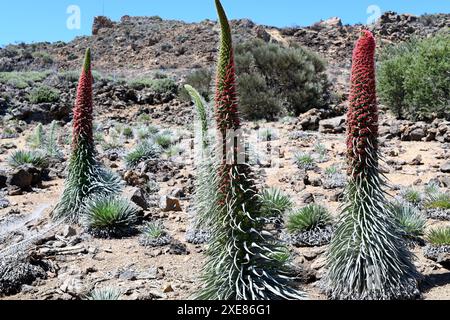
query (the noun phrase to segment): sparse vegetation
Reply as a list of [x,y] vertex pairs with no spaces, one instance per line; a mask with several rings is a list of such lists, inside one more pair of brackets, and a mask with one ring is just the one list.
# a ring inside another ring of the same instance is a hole
[[447,32],[442,33],[425,39],[415,39],[389,47],[380,55],[381,62],[378,75],[378,85],[381,99],[388,106],[398,118],[406,118],[412,120],[428,120],[438,117],[449,117],[450,111],[450,90],[448,86],[450,69],[450,36]]
[[435,246],[450,246],[450,227],[443,227],[441,228],[437,228],[430,231],[427,236],[427,239],[429,243]]
[[423,217],[418,209],[412,205],[408,203],[404,203],[396,201],[390,204],[390,207],[399,226],[404,236],[404,237],[414,239],[424,235],[426,223],[426,219]]
[[285,213],[293,207],[293,202],[289,196],[285,194],[280,190],[275,188],[270,188],[262,191],[260,195],[261,207],[262,214],[266,217],[278,217]]
[[443,192],[439,192],[434,194],[429,196],[429,197],[425,202],[425,207],[428,209],[435,209],[450,210],[450,193]]
[[14,87],[18,89],[24,89],[37,83],[41,82],[49,76],[50,72],[48,71],[38,72],[34,71],[32,72],[0,72],[0,83],[9,85]]
[[315,168],[316,166],[316,164],[314,158],[309,154],[301,152],[298,152],[294,154],[294,161],[298,168],[306,170],[311,170]]
[[417,206],[418,205],[422,202],[423,198],[423,197],[422,193],[418,189],[410,187],[405,189],[400,192],[400,196],[405,200],[410,203]]
[[123,149],[123,141],[122,141],[118,138],[112,137],[108,139],[109,140],[104,139],[101,144],[102,147],[104,151],[115,151]]
[[182,155],[185,150],[184,149],[181,145],[177,144],[178,145],[172,145],[167,148],[165,152],[165,153],[169,158],[178,156]]
[[147,247],[155,247],[164,246],[170,243],[172,239],[168,233],[164,226],[161,222],[147,222],[143,228],[141,236],[139,240],[140,244]]
[[243,116],[248,119],[263,119],[272,120],[284,114],[298,115],[312,108],[320,108],[326,104],[327,78],[325,74],[325,63],[315,54],[304,48],[294,45],[288,48],[283,47],[277,44],[267,43],[258,39],[236,45],[236,61],[240,102]]
[[161,132],[162,133],[160,133],[153,135],[152,140],[153,141],[162,148],[164,149],[168,149],[169,147],[173,145],[174,140],[174,136],[173,134]]
[[140,79],[135,79],[129,82],[129,84],[133,89],[141,90],[145,88],[148,88],[155,92],[155,93],[162,94],[170,93],[175,94],[178,92],[178,87],[174,80],[167,78],[158,79],[142,78],[138,78]]
[[148,160],[154,159],[158,159],[162,154],[162,150],[160,146],[156,144],[152,141],[147,140],[140,143],[130,152],[125,156],[125,163],[128,168],[134,168],[142,162]]
[[322,162],[326,162],[327,160],[327,156],[328,150],[325,145],[319,142],[314,145],[314,151],[317,156],[317,161]]
[[86,300],[106,301],[111,300],[119,300],[119,299],[121,295],[121,291],[117,289],[113,288],[98,288],[93,290],[87,295]]
[[17,151],[14,151],[10,157],[8,158],[8,162],[11,167],[16,168],[25,165],[30,165],[34,166],[38,168],[44,168],[48,166],[48,160],[46,156],[42,152],[38,151],[26,151],[21,150]]
[[56,159],[61,159],[63,155],[61,150],[58,144],[58,123],[55,121],[53,121],[50,126],[48,132],[45,132],[44,127],[39,123],[36,127],[34,131],[31,135],[27,137],[27,141],[30,148],[34,150],[38,150],[46,156],[46,157]]
[[91,198],[86,201],[81,219],[81,224],[85,227],[87,231],[95,236],[103,238],[118,238],[131,235],[135,230],[134,228],[137,221],[137,214],[138,210],[136,206],[128,200],[113,196],[100,196],[98,197]]
[[[208,102],[211,100],[212,90],[211,91],[212,85],[213,73],[207,69],[200,69],[194,71],[187,76],[184,83],[191,86],[196,89],[206,102]],[[186,101],[190,101],[191,97],[188,92],[185,88],[181,89],[179,94],[182,100]]]
[[258,137],[259,141],[265,142],[274,141],[278,140],[278,135],[276,131],[274,129],[270,128],[263,128],[258,131]]
[[312,230],[316,228],[325,227],[331,224],[332,220],[331,216],[328,210],[324,207],[316,204],[312,204],[305,207],[295,211],[293,213],[289,214],[286,225],[288,232],[293,233],[308,231]]
[[32,57],[41,61],[45,64],[52,64],[53,62],[53,58],[48,52],[42,51],[36,51],[38,52],[33,52]]
[[28,100],[32,103],[36,104],[43,103],[51,103],[58,102],[60,98],[60,92],[57,90],[51,87],[43,85],[44,86],[39,86],[33,89],[28,96]]
[[130,127],[124,127],[122,131],[122,135],[127,139],[132,139],[134,137],[134,133],[132,128]]

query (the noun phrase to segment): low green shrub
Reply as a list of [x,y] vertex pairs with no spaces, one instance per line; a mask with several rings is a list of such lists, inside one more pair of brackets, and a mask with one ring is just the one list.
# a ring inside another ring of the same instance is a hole
[[271,120],[284,114],[298,115],[312,108],[320,108],[327,104],[327,93],[328,83],[325,71],[326,66],[323,60],[317,55],[302,47],[294,45],[288,48],[272,43],[266,43],[261,40],[253,40],[236,45],[236,69],[238,76],[238,83],[240,102],[240,109],[244,117],[248,119],[266,119]]
[[294,212],[288,216],[288,220],[286,224],[286,227],[289,233],[294,233],[307,231],[312,230],[319,227],[324,227],[331,224],[332,218],[328,210],[324,207],[320,205],[315,204],[311,204]]
[[[196,89],[199,93],[205,100],[207,102],[211,102],[212,89],[211,91],[212,86],[213,72],[207,69],[200,69],[194,71],[187,76],[184,82],[185,85],[189,85]],[[187,91],[183,86],[179,93],[180,98],[184,101],[191,101],[191,97]]]
[[43,103],[51,103],[58,102],[60,98],[60,93],[58,90],[48,86],[38,86],[31,91],[28,96],[28,100],[32,103],[36,104]]
[[378,91],[382,102],[387,105],[398,118],[405,118],[413,121],[420,120],[430,120],[436,117],[445,117],[450,120],[450,43],[450,33],[444,32],[435,36],[424,39],[415,39],[385,48],[380,57],[380,65],[378,73]]
[[145,88],[149,88],[156,93],[162,94],[171,93],[176,95],[178,91],[178,87],[174,80],[169,78],[156,79],[144,78],[138,78],[140,79],[135,79],[129,82],[129,85],[133,88],[137,90],[141,90]]
[[39,168],[46,168],[48,165],[48,160],[46,156],[42,152],[38,151],[26,151],[20,150],[18,151],[14,151],[10,157],[8,158],[8,162],[11,167],[16,168],[25,165],[32,165]]
[[291,198],[280,190],[276,188],[270,188],[262,191],[260,195],[261,209],[265,217],[276,217],[281,215],[285,213],[286,211],[291,210],[294,204]]
[[421,214],[419,210],[411,204],[396,201],[390,204],[390,208],[404,236],[408,238],[416,238],[421,236],[424,234],[426,223],[426,219]]
[[112,196],[99,196],[87,200],[83,212],[81,219],[81,223],[87,230],[90,233],[97,237],[106,238],[118,238],[132,234],[137,220],[138,208],[128,200]]
[[142,162],[147,160],[156,159],[160,157],[162,153],[162,148],[158,145],[152,141],[143,141],[137,145],[134,149],[125,156],[125,161],[127,168],[131,169],[136,167]]
[[450,227],[444,227],[440,228],[434,229],[429,232],[427,236],[427,240],[433,245],[440,245],[449,246],[450,244]]

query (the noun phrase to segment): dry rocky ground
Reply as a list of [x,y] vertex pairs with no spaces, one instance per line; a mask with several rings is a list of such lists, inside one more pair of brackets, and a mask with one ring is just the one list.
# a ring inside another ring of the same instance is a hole
[[[204,258],[205,245],[193,245],[186,242],[185,235],[190,223],[188,212],[195,170],[187,152],[186,160],[179,157],[161,161],[165,169],[147,173],[156,178],[161,188],[157,197],[172,194],[180,201],[181,212],[166,212],[156,204],[150,204],[150,208],[144,212],[144,220],[161,220],[178,243],[159,248],[147,248],[140,246],[137,236],[119,240],[105,240],[92,238],[80,228],[62,225],[50,231],[35,244],[25,249],[39,260],[51,261],[44,280],[38,279],[22,286],[19,294],[8,296],[3,299],[80,299],[94,287],[113,287],[121,290],[123,299],[186,299],[198,289],[200,272]],[[299,131],[298,120],[294,119],[290,122],[260,123],[245,123],[248,129],[273,128],[279,137],[270,143],[272,157],[263,156],[260,165],[254,166],[264,185],[278,188],[290,195],[298,207],[310,202],[322,203],[336,216],[338,212],[341,188],[328,190],[321,187],[324,169],[334,164],[344,164],[345,134],[327,134],[311,131],[300,131],[296,137],[291,133]],[[382,139],[381,151],[385,158],[384,170],[391,184],[390,192],[393,196],[403,187],[413,186],[422,187],[431,180],[436,180],[446,189],[449,185],[449,175],[440,171],[450,159],[449,144],[437,142],[407,142],[393,139]],[[0,235],[2,239],[1,250],[46,228],[50,221],[48,215],[60,196],[64,180],[56,176],[25,192],[10,189],[6,197],[10,203],[8,207],[0,210]],[[299,285],[314,299],[325,299],[316,284],[323,274],[324,254],[326,247],[298,248],[290,246],[295,264],[304,270],[305,278]],[[450,299],[450,272],[439,264],[425,258],[421,247],[417,246],[413,249],[417,256],[416,264],[425,277],[423,284],[425,299]],[[326,161],[318,164],[318,168],[304,173],[293,163],[293,156],[296,151],[313,152],[318,142],[326,146]],[[105,164],[129,178],[121,157],[111,162],[99,146],[100,154]],[[26,144],[24,137],[31,133],[31,128],[24,131],[19,138],[2,140],[2,145],[12,144],[22,149]],[[2,167],[7,166],[5,160],[14,148],[0,155]],[[445,222],[429,220],[427,227],[449,224]],[[170,127],[174,130],[183,131],[187,140],[191,139],[191,134],[183,128]],[[130,197],[137,189],[128,185],[124,193]],[[259,142],[260,152],[267,150],[267,142]],[[135,141],[131,139],[125,142],[126,149],[131,149]],[[101,116],[98,121],[109,121],[107,117]],[[69,130],[69,124],[61,132]],[[69,149],[65,146],[66,156]]]
[[[9,263],[16,273],[25,277],[12,285],[16,291],[0,299],[81,299],[94,288],[119,288],[123,299],[186,299],[199,288],[200,270],[204,261],[205,246],[188,244],[184,236],[190,225],[190,203],[193,191],[195,171],[191,153],[193,108],[189,103],[181,101],[172,93],[160,94],[114,81],[116,77],[132,78],[160,71],[170,74],[178,80],[194,69],[213,67],[217,49],[218,30],[215,22],[209,21],[194,24],[143,17],[124,17],[117,23],[100,16],[94,23],[93,36],[78,38],[68,43],[17,44],[0,49],[0,72],[53,70],[43,82],[61,91],[59,102],[32,104],[26,99],[31,88],[19,89],[8,83],[0,83],[0,211],[0,263],[14,252],[32,264],[17,264],[17,259]],[[119,122],[135,129],[151,124],[170,129],[184,138],[185,152],[183,156],[152,161],[133,171],[125,168],[123,156],[138,143],[137,139],[123,139],[123,149],[106,151],[98,142],[99,157],[105,165],[121,175],[126,182],[124,194],[135,202],[146,203],[141,213],[142,220],[161,220],[175,241],[161,248],[145,248],[138,243],[139,235],[121,240],[105,240],[92,238],[81,227],[64,225],[53,226],[49,217],[62,192],[67,161],[51,163],[48,173],[27,167],[24,171],[10,169],[6,160],[15,150],[28,149],[26,138],[34,131],[38,121],[47,127],[52,120],[60,121],[59,144],[67,160],[69,152],[70,117],[77,81],[62,81],[60,72],[78,69],[86,46],[91,46],[94,53],[94,69],[101,71],[108,70],[108,76],[96,81],[94,91],[96,128],[108,139]],[[336,18],[305,28],[296,27],[281,29],[257,25],[249,20],[233,21],[233,29],[236,43],[256,37],[283,45],[294,43],[303,45],[319,53],[329,64],[328,73],[334,94],[343,98],[327,110],[313,109],[297,118],[271,123],[244,123],[251,132],[261,128],[273,128],[279,137],[272,142],[258,142],[262,160],[254,166],[262,186],[277,187],[291,196],[298,208],[312,202],[325,205],[335,217],[339,213],[341,188],[325,190],[323,173],[326,168],[337,163],[345,174],[345,103],[352,46],[361,26],[345,26]],[[450,188],[450,122],[438,118],[432,123],[401,121],[392,118],[383,110],[381,121],[381,152],[384,158],[383,170],[390,182],[389,192],[393,197],[406,187],[422,188],[432,180],[445,190]],[[417,17],[387,13],[372,27],[380,46],[418,36],[433,34],[450,24],[450,14]],[[297,284],[313,299],[326,299],[317,286],[323,272],[325,247],[299,248],[290,245],[295,265],[302,268],[303,280]],[[440,264],[424,258],[422,247],[417,246],[412,249],[417,256],[416,263],[423,276],[423,299],[450,299],[450,272]],[[317,168],[304,172],[293,163],[296,151],[315,152],[318,142],[326,147],[326,160],[317,164]],[[141,195],[142,184],[149,180],[156,181],[161,190],[149,198]],[[168,195],[171,202],[180,204],[180,211],[167,211],[160,199]],[[426,228],[450,223],[429,219]],[[35,239],[31,244],[14,247],[27,239]],[[263,155],[269,148],[272,156]],[[33,238],[45,231],[44,236]]]

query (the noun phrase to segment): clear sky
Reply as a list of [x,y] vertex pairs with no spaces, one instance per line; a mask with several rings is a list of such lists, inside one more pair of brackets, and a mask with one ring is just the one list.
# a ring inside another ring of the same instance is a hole
[[[56,41],[60,40],[69,41],[78,35],[90,35],[93,17],[97,15],[105,15],[115,20],[119,20],[122,15],[145,16],[158,15],[166,19],[174,19],[194,22],[208,19],[216,20],[214,0],[2,0],[2,6],[0,12],[0,45],[21,42]],[[344,24],[365,23],[378,14],[389,10],[405,13],[419,14],[428,13],[450,13],[450,0],[222,0],[230,18],[249,18],[258,23],[282,27],[287,26],[306,26],[323,19],[335,16],[342,17]],[[78,7],[80,15],[78,19]]]

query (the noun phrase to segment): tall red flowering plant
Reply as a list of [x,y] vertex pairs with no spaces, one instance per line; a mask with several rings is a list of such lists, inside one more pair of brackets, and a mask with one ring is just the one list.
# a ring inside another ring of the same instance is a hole
[[120,179],[111,172],[106,170],[99,164],[95,158],[96,154],[93,137],[93,78],[91,68],[91,51],[87,48],[81,74],[78,85],[76,101],[73,111],[73,133],[71,154],[68,167],[68,172],[63,193],[60,200],[53,213],[54,220],[64,219],[73,222],[79,222],[80,215],[85,201],[89,196],[115,194],[121,191]]
[[385,198],[383,178],[379,172],[378,125],[378,110],[377,106],[374,57],[376,45],[373,35],[368,31],[362,31],[354,49],[351,82],[351,89],[348,112],[347,135],[348,185],[346,192],[346,198],[337,228],[328,252],[328,272],[325,283],[328,294],[334,299],[408,299],[418,296],[418,274],[412,262],[412,256],[406,247]]
[[241,127],[238,109],[238,103],[232,38],[230,26],[224,10],[219,0],[215,0],[221,27],[221,37],[217,73],[215,107],[215,115],[218,135],[217,139],[218,167],[216,176],[218,181],[217,196],[217,207],[211,215],[211,238],[207,253],[208,257],[203,272],[203,287],[197,296],[198,299],[217,300],[260,300],[283,299],[302,299],[304,295],[292,286],[291,279],[286,274],[288,270],[284,260],[278,258],[284,250],[270,233],[264,230],[266,222],[260,210],[260,203],[251,168],[239,154],[244,148],[240,146],[239,131]]

